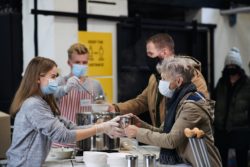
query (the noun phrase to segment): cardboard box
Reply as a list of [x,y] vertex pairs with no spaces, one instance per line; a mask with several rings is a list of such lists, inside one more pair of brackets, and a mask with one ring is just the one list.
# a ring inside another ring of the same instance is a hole
[[10,121],[10,117],[9,115],[5,113],[0,111],[0,159],[5,159],[6,157],[6,152],[10,146],[11,142],[11,132]]

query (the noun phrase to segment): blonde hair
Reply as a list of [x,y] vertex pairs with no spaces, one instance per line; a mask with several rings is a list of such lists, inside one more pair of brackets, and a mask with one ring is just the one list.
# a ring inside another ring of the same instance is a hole
[[57,64],[52,60],[47,58],[41,57],[36,57],[31,60],[27,67],[19,87],[15,95],[12,103],[10,109],[10,114],[13,116],[17,115],[16,114],[20,109],[24,101],[28,98],[34,95],[37,95],[42,97],[48,104],[55,115],[60,115],[60,113],[53,95],[44,95],[42,94],[40,89],[40,85],[38,82],[39,78],[44,75],[54,67],[57,67]]
[[89,53],[87,47],[84,45],[80,43],[76,43],[72,45],[71,45],[69,49],[68,50],[68,59],[71,59],[72,58],[72,54],[74,53],[81,54],[88,54]]

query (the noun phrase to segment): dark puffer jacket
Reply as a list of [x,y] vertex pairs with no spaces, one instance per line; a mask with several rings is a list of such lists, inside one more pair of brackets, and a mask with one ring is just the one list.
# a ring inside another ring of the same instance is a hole
[[249,130],[250,121],[250,117],[249,113],[250,109],[250,79],[245,75],[242,76],[240,80],[237,81],[236,85],[232,88],[230,88],[229,82],[226,78],[222,77],[219,81],[216,87],[215,94],[216,105],[215,108],[215,127],[217,130],[230,132],[231,131],[243,129],[247,129]]

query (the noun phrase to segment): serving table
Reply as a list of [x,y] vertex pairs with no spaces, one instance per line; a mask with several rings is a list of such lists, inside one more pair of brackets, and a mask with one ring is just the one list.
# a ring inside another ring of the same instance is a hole
[[[129,153],[133,155],[138,155],[138,167],[143,167],[142,163],[143,159],[143,154],[155,154],[157,159],[159,156],[160,148],[158,147],[148,145],[145,145],[141,146],[137,146],[137,148],[128,151],[120,150],[119,152]],[[82,160],[83,158],[82,156],[78,156],[74,159],[59,160],[47,159],[43,167],[86,167],[86,166]],[[157,165],[157,167],[191,167],[185,164],[180,164],[178,165]],[[79,162],[76,161],[78,160]]]

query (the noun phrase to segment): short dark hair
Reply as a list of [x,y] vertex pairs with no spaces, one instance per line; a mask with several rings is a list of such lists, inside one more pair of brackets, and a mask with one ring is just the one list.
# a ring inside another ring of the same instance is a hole
[[169,34],[165,33],[161,33],[154,35],[150,37],[147,41],[147,43],[151,42],[157,47],[155,48],[162,49],[168,47],[168,49],[170,49],[173,53],[174,51],[174,43],[173,39]]

